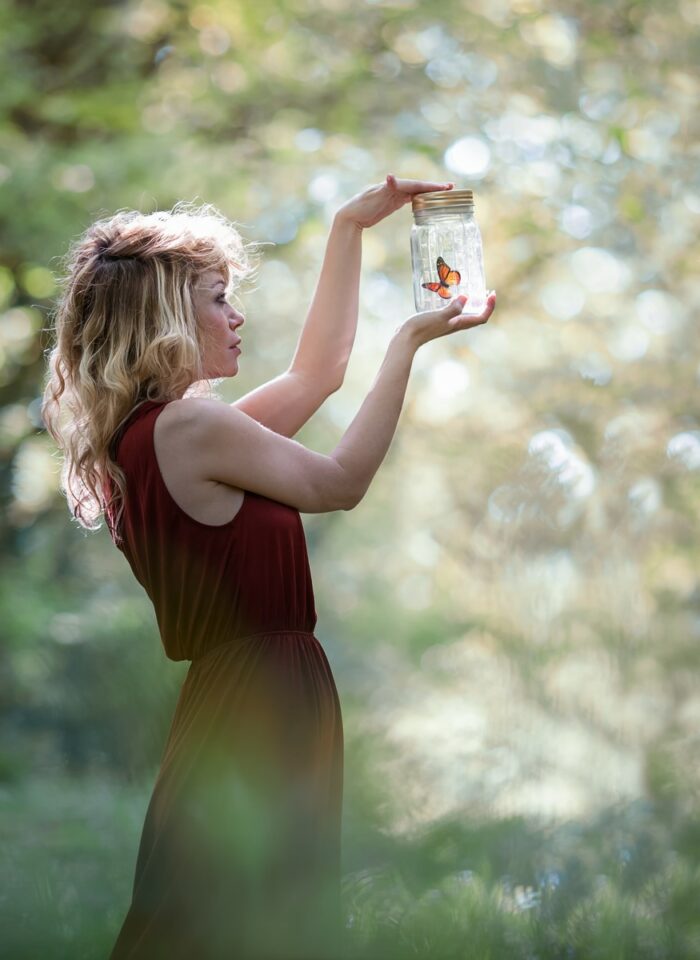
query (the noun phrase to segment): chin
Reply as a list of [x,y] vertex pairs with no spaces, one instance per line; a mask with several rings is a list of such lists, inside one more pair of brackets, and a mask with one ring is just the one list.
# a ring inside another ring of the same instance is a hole
[[229,378],[236,375],[239,371],[237,358],[234,364],[230,362],[224,366],[219,364],[218,368],[214,368],[215,372],[208,375],[206,379],[217,379],[219,380]]

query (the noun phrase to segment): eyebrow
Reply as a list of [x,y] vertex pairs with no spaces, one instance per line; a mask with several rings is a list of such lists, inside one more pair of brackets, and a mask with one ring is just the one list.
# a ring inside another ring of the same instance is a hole
[[217,281],[213,284],[205,283],[204,281],[200,280],[198,288],[205,291],[212,292],[216,291],[219,287],[226,288],[226,283],[222,280]]

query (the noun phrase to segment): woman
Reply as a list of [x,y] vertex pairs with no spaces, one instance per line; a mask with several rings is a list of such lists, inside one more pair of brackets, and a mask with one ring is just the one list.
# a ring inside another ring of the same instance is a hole
[[315,634],[316,611],[300,512],[350,510],[360,502],[387,452],[397,424],[415,351],[429,340],[486,322],[496,303],[492,293],[481,317],[460,316],[465,298],[457,298],[441,309],[413,316],[396,329],[373,386],[336,449],[326,457],[290,439],[342,382],[356,330],[362,230],[387,217],[418,192],[449,188],[454,185],[389,177],[344,204],[335,216],[316,293],[289,370],[230,405],[207,391],[209,380],[237,375],[241,354],[243,315],[227,302],[226,291],[253,272],[248,250],[234,226],[209,205],[144,215],[131,211],[94,223],[70,250],[66,283],[55,314],[56,336],[42,410],[46,426],[65,454],[61,484],[77,522],[93,530],[104,512],[111,535],[153,603],[166,656],[191,661],[176,707],[141,836],[131,902],[110,960],[332,959],[341,953],[340,842],[343,770],[342,717],[331,667]]

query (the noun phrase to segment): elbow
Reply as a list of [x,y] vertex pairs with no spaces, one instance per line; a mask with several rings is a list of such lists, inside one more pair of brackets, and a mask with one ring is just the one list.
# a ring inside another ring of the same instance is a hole
[[333,510],[352,510],[360,501],[364,495],[364,491],[360,489],[357,477],[348,469],[335,460],[335,468],[333,472],[332,481],[328,490],[328,498],[332,503],[329,508]]
[[346,492],[341,508],[342,510],[347,511],[354,509],[362,500],[366,491],[351,490]]
[[328,396],[338,391],[343,385],[345,367],[338,368],[334,366],[330,366],[327,370],[317,374],[315,378],[308,378],[311,382],[315,381],[324,396]]
[[318,379],[323,385],[326,396],[336,392],[342,387],[347,366],[347,361],[341,363],[335,363],[329,364],[325,370],[318,375]]

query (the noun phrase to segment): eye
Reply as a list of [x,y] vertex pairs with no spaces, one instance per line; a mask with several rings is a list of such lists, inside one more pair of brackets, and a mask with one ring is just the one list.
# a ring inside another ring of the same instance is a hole
[[221,294],[218,298],[217,296],[217,302],[224,303],[226,300],[226,296],[225,294]]

